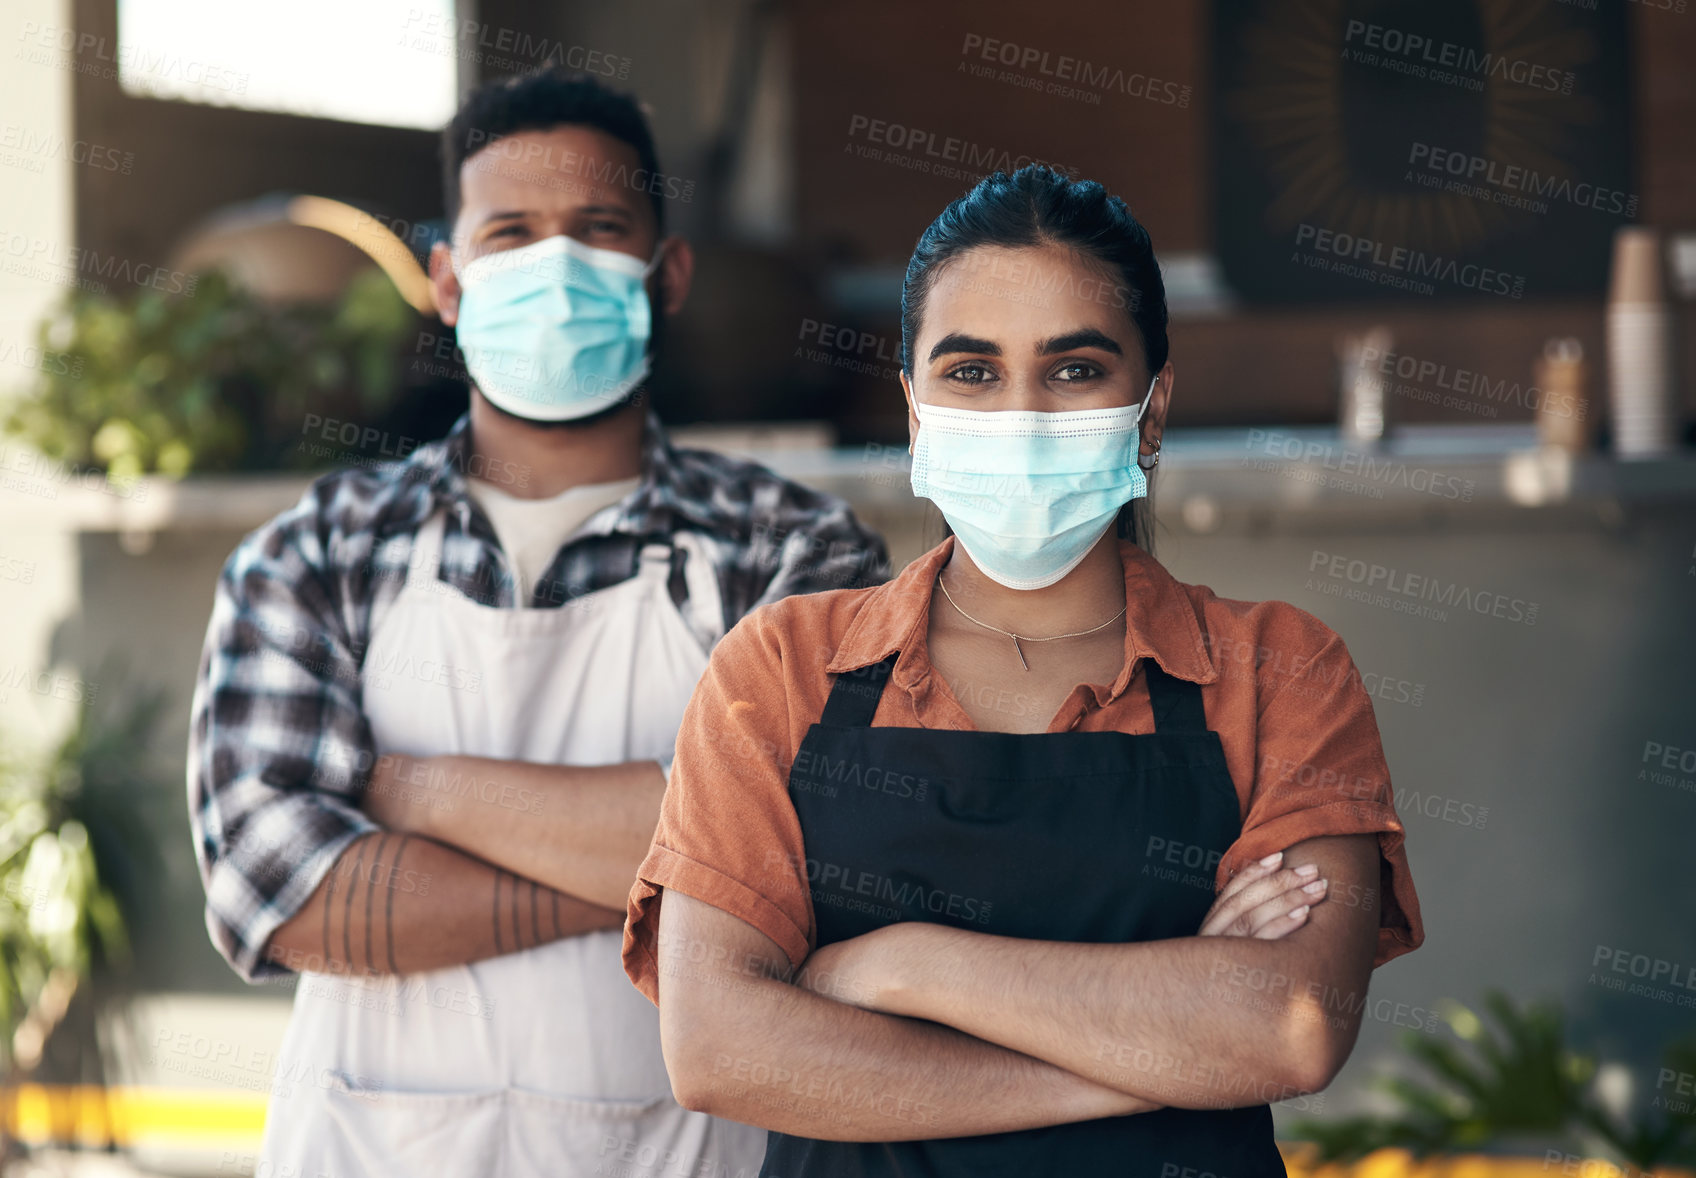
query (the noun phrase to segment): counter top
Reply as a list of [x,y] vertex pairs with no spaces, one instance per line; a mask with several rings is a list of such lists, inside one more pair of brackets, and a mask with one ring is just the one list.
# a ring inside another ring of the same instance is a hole
[[[1634,506],[1670,501],[1696,503],[1696,453],[1686,451],[1653,460],[1619,461],[1602,452],[1576,455],[1538,448],[1532,425],[1403,426],[1381,446],[1370,450],[1343,443],[1335,429],[1293,427],[1169,430],[1153,490],[1163,524],[1196,532],[1283,527],[1480,523],[1496,526],[1511,518],[1570,516],[1605,525],[1616,524]],[[14,445],[0,447],[0,521],[5,527],[143,534],[176,529],[249,530],[296,502],[314,476],[302,473],[146,478],[129,488],[111,486],[98,476],[77,474]],[[911,493],[906,445],[759,445],[780,433],[681,426],[672,432],[679,444],[712,446],[756,460],[787,476],[841,496],[868,510],[897,513],[919,507]],[[789,436],[817,440],[818,431],[799,430]]]

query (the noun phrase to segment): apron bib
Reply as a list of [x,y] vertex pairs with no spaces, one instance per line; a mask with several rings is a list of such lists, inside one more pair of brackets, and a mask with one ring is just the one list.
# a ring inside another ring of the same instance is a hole
[[[1217,733],[1207,730],[1198,685],[1169,676],[1151,660],[1143,659],[1156,723],[1155,733],[1010,733],[869,726],[897,655],[836,679],[820,722],[811,726],[792,765],[788,789],[801,825],[819,947],[902,920],[917,920],[1012,937],[1091,943],[1119,943],[1193,936],[1214,901],[1213,876],[1220,858],[1241,832],[1240,807]],[[1155,1178],[1180,1172],[1243,1178],[1283,1178],[1286,1172],[1274,1142],[1269,1105],[1222,1110],[1173,1109],[981,1136],[885,1143],[842,1143],[770,1133],[762,1178],[986,1178],[990,1176],[1107,1175]]]
[[[763,1147],[764,1131],[682,1109],[673,1099],[661,1052],[657,1010],[630,984],[621,966],[621,930],[600,930],[469,964],[376,979],[302,973],[268,1113],[260,1170],[277,1176],[608,1175],[641,1166],[732,1178],[753,1173]],[[644,546],[635,577],[551,609],[505,609],[480,606],[437,578],[445,517],[439,513],[420,530],[403,591],[378,621],[362,669],[363,701],[377,751],[423,756],[452,754],[585,766],[670,757],[682,712],[708,660],[701,643],[670,598],[671,548]],[[717,618],[718,596],[710,567],[693,550],[685,568],[693,617]]]

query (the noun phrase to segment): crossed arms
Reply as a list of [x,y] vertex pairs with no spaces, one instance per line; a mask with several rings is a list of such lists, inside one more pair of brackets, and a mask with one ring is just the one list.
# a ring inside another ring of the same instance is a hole
[[658,820],[665,778],[652,760],[592,768],[452,756],[419,758],[390,755],[379,759],[361,802],[366,814],[385,828],[350,841],[305,905],[271,935],[265,955],[284,967],[324,972],[409,973],[482,959],[564,937],[624,925],[624,902]]
[[[1226,885],[1197,936],[1132,944],[1084,944],[1014,939],[920,923],[897,924],[815,951],[795,972],[776,943],[743,921],[674,889],[663,893],[657,942],[662,1042],[676,1097],[683,1106],[791,1134],[831,1140],[888,1141],[984,1134],[1172,1108],[1240,1107],[1284,1099],[1328,1086],[1353,1048],[1374,957],[1379,919],[1379,849],[1375,835],[1310,838],[1287,849],[1282,864],[1255,864]],[[1301,890],[1320,878],[1329,882],[1318,897]]]

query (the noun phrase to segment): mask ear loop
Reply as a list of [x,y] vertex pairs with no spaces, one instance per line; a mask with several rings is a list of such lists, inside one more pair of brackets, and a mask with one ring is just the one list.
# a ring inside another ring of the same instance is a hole
[[[1138,466],[1145,472],[1151,471],[1158,465],[1160,458],[1160,452],[1157,446],[1152,455],[1144,456],[1139,449],[1136,459]],[[1151,402],[1153,393],[1158,383],[1158,373],[1151,381],[1148,393],[1138,410],[1137,416],[1134,424],[1139,425]]]

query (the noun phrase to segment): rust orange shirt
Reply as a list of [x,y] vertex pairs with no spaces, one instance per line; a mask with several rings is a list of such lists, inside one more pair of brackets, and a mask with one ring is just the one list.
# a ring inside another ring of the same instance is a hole
[[[625,972],[651,1001],[657,1001],[656,935],[663,888],[675,889],[737,916],[772,939],[797,966],[815,944],[815,924],[801,829],[787,791],[789,768],[809,727],[820,718],[835,673],[862,668],[900,651],[872,725],[972,730],[955,690],[995,693],[993,706],[1016,706],[1017,683],[949,684],[929,664],[927,638],[932,584],[952,552],[952,536],[881,587],[791,596],[750,613],[719,643],[684,715],[657,832],[630,893],[623,948]],[[1245,865],[1313,836],[1376,833],[1379,838],[1381,922],[1375,966],[1419,946],[1423,931],[1371,700],[1341,639],[1316,617],[1287,603],[1224,600],[1205,587],[1180,583],[1140,547],[1120,541],[1128,607],[1123,667],[1112,685],[1077,685],[1063,703],[1047,731],[1155,731],[1141,661],[1152,657],[1168,674],[1200,684],[1208,727],[1218,732],[1242,810],[1242,834],[1217,863],[1188,863],[1186,847],[1146,850],[1157,869],[1210,873],[1215,891]]]

